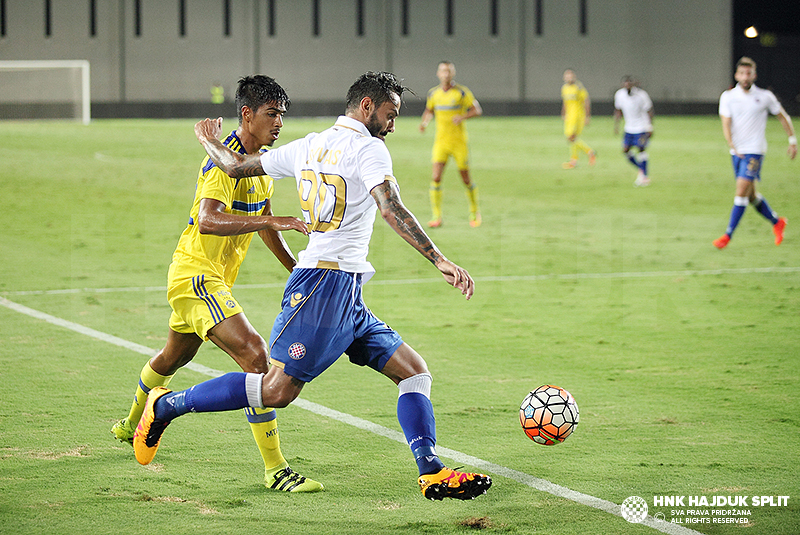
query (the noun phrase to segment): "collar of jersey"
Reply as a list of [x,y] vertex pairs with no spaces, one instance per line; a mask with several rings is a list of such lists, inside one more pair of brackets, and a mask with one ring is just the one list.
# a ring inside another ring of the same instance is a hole
[[244,148],[240,138],[236,135],[236,130],[233,130],[225,140],[223,144],[230,148],[231,142],[234,138],[238,144],[238,148],[235,150],[240,154],[247,154]]
[[359,133],[365,136],[371,137],[371,135],[363,123],[355,119],[345,116],[339,116],[334,126],[337,126],[354,130]]

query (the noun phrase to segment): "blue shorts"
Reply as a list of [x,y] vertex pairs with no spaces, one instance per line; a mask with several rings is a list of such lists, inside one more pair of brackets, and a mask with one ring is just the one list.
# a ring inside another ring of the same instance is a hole
[[627,150],[632,147],[637,147],[640,151],[644,151],[649,141],[650,135],[647,133],[629,133],[625,132],[623,139],[623,147]]
[[756,180],[760,180],[760,171],[764,155],[758,154],[745,154],[740,159],[737,155],[732,155],[732,161],[736,179],[737,178],[741,178],[752,181]]
[[309,382],[333,364],[345,352],[352,363],[380,371],[403,342],[399,334],[371,313],[363,301],[361,275],[338,270],[313,268],[315,269],[294,269],[287,282],[282,303],[282,309],[275,321],[270,337],[270,362],[284,369],[287,374],[303,382]]

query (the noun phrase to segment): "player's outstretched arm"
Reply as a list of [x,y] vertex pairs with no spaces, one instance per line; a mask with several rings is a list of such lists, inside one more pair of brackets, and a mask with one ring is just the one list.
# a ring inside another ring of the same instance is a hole
[[215,164],[231,178],[241,178],[255,176],[260,176],[265,174],[261,165],[259,154],[245,155],[233,151],[223,145],[219,139],[222,131],[221,125],[223,119],[220,117],[216,119],[205,119],[195,124],[194,130],[197,138]]
[[[296,260],[291,250],[280,232],[273,229],[267,229],[258,231],[259,236],[265,244],[287,270],[291,272],[296,264]],[[271,201],[267,199],[262,215],[269,216],[273,216],[271,205]]]
[[371,193],[379,208],[382,217],[395,231],[399,235],[439,269],[447,283],[462,291],[462,295],[470,299],[474,291],[474,282],[467,271],[446,259],[427,235],[413,214],[405,207],[400,199],[396,185],[388,180],[372,189]]
[[208,198],[201,199],[198,215],[198,222],[200,233],[221,236],[230,236],[250,233],[268,229],[278,231],[295,230],[305,235],[309,233],[307,226],[303,221],[295,217],[266,215],[256,216],[248,216],[233,214],[225,212],[226,205],[219,200]]
[[778,114],[778,118],[787,134],[789,141],[787,152],[791,160],[797,156],[797,139],[795,135],[795,132],[791,118],[782,106]]

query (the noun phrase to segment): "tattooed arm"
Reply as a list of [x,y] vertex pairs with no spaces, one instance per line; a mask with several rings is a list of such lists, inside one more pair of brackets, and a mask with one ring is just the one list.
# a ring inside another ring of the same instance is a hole
[[259,154],[247,155],[240,154],[231,150],[222,144],[219,138],[221,131],[222,117],[215,119],[205,119],[197,123],[194,128],[197,139],[201,143],[211,159],[224,173],[233,178],[240,178],[264,175],[264,171],[261,164]]
[[441,253],[424,231],[415,217],[402,203],[396,186],[390,179],[372,189],[371,193],[379,208],[381,215],[393,230],[436,266],[444,277],[447,283],[462,291],[466,298],[470,299],[474,291],[474,282],[466,270],[451,262]]

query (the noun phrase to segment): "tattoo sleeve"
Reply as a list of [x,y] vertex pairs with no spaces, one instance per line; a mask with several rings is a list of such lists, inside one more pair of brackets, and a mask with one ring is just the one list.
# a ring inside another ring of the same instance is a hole
[[377,203],[383,218],[395,231],[399,235],[435,265],[442,258],[442,254],[426,234],[413,214],[403,205],[396,187],[388,180],[370,191]]
[[203,145],[210,158],[224,172],[229,176],[233,178],[240,178],[263,175],[265,174],[261,163],[259,154],[247,155],[240,154],[233,151],[224,145],[218,139],[212,139],[203,141]]

